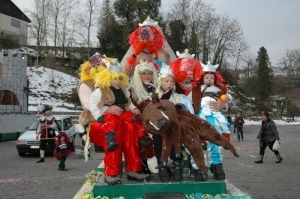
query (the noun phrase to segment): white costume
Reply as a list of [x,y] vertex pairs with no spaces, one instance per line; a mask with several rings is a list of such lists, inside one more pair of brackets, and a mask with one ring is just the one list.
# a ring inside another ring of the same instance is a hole
[[[211,101],[215,101],[215,99],[211,96],[203,96],[201,102],[201,107],[199,117],[205,119],[206,119],[207,116],[211,116],[215,119],[215,123],[214,127],[221,133],[230,133],[230,125],[226,117],[222,111],[214,111],[210,108],[209,104]],[[205,85],[201,85],[201,92],[203,92],[202,95],[207,92],[217,94],[217,92],[221,91],[219,88],[214,85],[208,85],[210,86]],[[204,93],[203,91],[204,89]]]

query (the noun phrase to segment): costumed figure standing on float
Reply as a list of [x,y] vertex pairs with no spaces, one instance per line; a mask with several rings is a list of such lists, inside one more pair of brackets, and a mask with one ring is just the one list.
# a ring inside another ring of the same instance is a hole
[[[163,62],[164,63],[170,64],[171,61],[176,58],[174,52],[166,40],[164,35],[161,29],[158,25],[158,22],[155,21],[148,16],[144,22],[139,24],[139,27],[134,30],[129,36],[128,41],[130,47],[122,59],[121,64],[124,73],[125,73],[133,80],[134,73],[136,66],[140,64],[141,61],[151,63],[155,69],[155,74],[159,69]],[[141,151],[143,159],[142,163],[143,167],[143,172],[151,174],[148,167],[147,160],[148,159],[153,156],[153,147],[148,148],[142,147]]]
[[97,73],[103,70],[108,67],[109,67],[110,63],[106,59],[106,57],[98,53],[96,53],[88,59],[90,61],[86,61],[82,64],[81,65],[79,69],[79,77],[80,81],[77,90],[81,105],[83,109],[83,110],[79,117],[78,122],[78,123],[80,123],[75,125],[76,129],[79,133],[79,135],[82,139],[82,144],[84,147],[84,156],[86,161],[87,161],[89,154],[88,149],[90,148],[89,139],[88,141],[89,137],[85,135],[87,134],[89,130],[88,125],[90,122],[95,121],[95,120],[90,111],[90,108],[89,101],[91,93],[95,90],[93,79],[96,73]]
[[[188,96],[191,100],[193,104],[195,114],[200,118],[201,109],[201,99],[202,101],[201,92],[201,86],[200,82],[201,78],[204,73],[202,69],[200,61],[194,59],[194,55],[190,54],[187,48],[184,53],[176,52],[178,58],[173,61],[170,66],[174,74],[177,88],[179,93],[181,92]],[[210,142],[208,148],[207,166],[209,166],[213,174],[214,172],[214,179],[219,180],[225,180],[225,174],[223,169],[222,162],[221,147],[218,146]],[[218,97],[213,100],[209,101],[209,106],[216,112],[220,110],[225,107],[225,103],[220,100]],[[206,117],[201,118],[207,120],[212,126],[216,127],[216,122],[211,122],[215,119],[212,114],[210,119]],[[191,166],[195,173],[198,173],[199,169],[192,158],[191,160]],[[206,143],[204,143],[204,150],[206,147]],[[219,79],[219,81],[223,81],[223,79]],[[219,74],[217,77],[221,77]],[[219,133],[223,133],[220,130]],[[225,136],[228,138],[230,136]],[[219,130],[218,128],[215,129]]]
[[129,92],[126,87],[129,82],[129,77],[125,74],[123,72],[116,59],[114,59],[109,68],[96,74],[94,80],[96,88],[90,97],[90,109],[91,113],[96,120],[90,124],[90,131],[89,133],[90,141],[95,144],[103,147],[105,153],[104,162],[104,167],[105,181],[110,185],[121,184],[122,154],[124,152],[125,164],[125,168],[128,180],[134,180],[140,182],[144,182],[150,180],[150,174],[142,174],[142,169],[140,149],[140,144],[145,144],[144,140],[148,135],[144,130],[142,124],[132,120],[133,115],[140,114],[139,110],[134,106],[129,97]]
[[226,104],[226,110],[228,105],[231,101],[231,95],[227,93],[227,88],[228,86],[221,75],[216,69],[217,69],[219,65],[211,65],[209,61],[207,65],[201,63],[202,68],[201,75],[200,83],[201,87],[201,105],[200,112],[196,114],[199,117],[206,120],[216,128],[220,132],[230,141],[231,124],[229,123],[227,118],[225,114],[221,111],[216,111],[211,109],[210,102],[212,101],[216,101],[216,99],[220,99],[224,103]]
[[[174,103],[177,109],[183,109],[189,113],[194,114],[194,110],[191,102],[186,95],[176,93],[176,89],[174,77],[173,73],[169,65],[163,63],[159,71],[158,75],[156,92],[159,98],[164,100],[165,99],[169,100]],[[183,158],[182,154],[176,154],[174,151],[174,146],[173,146],[169,157],[173,160],[173,179],[176,181],[182,181],[183,165]],[[158,162],[159,174],[161,181],[166,181],[170,179],[170,174],[167,172],[162,171],[166,168],[166,164]],[[156,140],[157,143],[155,149],[156,159],[160,160],[162,149],[162,138],[160,135]]]
[[129,36],[128,40],[130,47],[129,49],[123,58],[121,62],[122,67],[124,72],[130,77],[132,76],[136,65],[140,63],[141,59],[142,61],[153,62],[157,70],[162,63],[170,64],[171,61],[176,58],[175,54],[168,44],[162,31],[158,25],[158,22],[155,21],[148,16],[148,18],[144,22],[139,24],[139,27],[132,32]]

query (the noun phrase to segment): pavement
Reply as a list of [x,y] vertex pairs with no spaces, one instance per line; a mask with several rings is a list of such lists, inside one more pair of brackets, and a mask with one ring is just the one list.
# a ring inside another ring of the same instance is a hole
[[[228,151],[223,150],[223,165],[226,176],[226,182],[230,183],[245,193],[249,193],[252,198],[263,199],[271,199],[300,198],[300,190],[299,186],[300,178],[300,160],[299,156],[300,152],[300,131],[299,133],[300,125],[277,125],[281,140],[280,150],[283,160],[280,164],[275,163],[276,159],[275,155],[267,147],[263,164],[258,164],[254,163],[259,154],[259,146],[256,137],[259,130],[260,126],[256,125],[246,125],[244,128],[244,142],[238,142],[235,134],[232,133],[231,142],[236,148],[240,156],[239,158],[234,157],[232,153]],[[92,147],[90,160],[86,162],[82,157],[74,153],[68,157],[66,163],[68,171],[57,171],[58,161],[54,160],[48,163],[35,163],[39,159],[39,155],[27,155],[23,157],[18,156],[14,140],[7,142],[0,142],[0,199],[22,199],[26,198],[31,199],[50,199],[57,198],[66,199],[73,198],[83,185],[86,180],[85,175],[97,167],[103,161],[104,153],[95,153]],[[76,142],[76,147],[80,147],[80,140],[77,135]],[[209,178],[214,177],[209,172]]]
[[[236,134],[232,133],[231,136],[231,141],[237,150],[240,156],[239,158],[234,157],[230,151],[223,150],[223,166],[226,176],[226,180],[225,180],[228,192],[233,194],[238,193],[249,194],[252,198],[263,199],[268,199],[272,198],[276,199],[287,198],[300,198],[300,189],[298,185],[300,181],[300,169],[299,165],[300,161],[299,157],[300,147],[299,149],[300,138],[299,125],[279,125],[277,126],[280,136],[280,153],[284,159],[280,164],[276,163],[276,157],[272,151],[267,148],[265,154],[263,164],[257,164],[253,162],[258,159],[259,152],[259,143],[257,137],[260,127],[259,125],[246,125],[244,128],[244,141],[238,141]],[[211,181],[213,177],[213,174],[209,172],[209,180]]]

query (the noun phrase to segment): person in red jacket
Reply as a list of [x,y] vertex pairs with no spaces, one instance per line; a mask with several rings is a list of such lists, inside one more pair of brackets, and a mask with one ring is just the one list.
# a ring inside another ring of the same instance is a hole
[[37,163],[41,163],[46,161],[45,160],[44,157],[47,144],[54,150],[55,146],[55,135],[56,137],[55,131],[59,131],[59,128],[56,122],[55,123],[55,119],[52,114],[52,107],[48,105],[44,105],[43,110],[42,109],[43,116],[39,118],[39,122],[36,133],[36,140],[40,140],[40,160],[37,161]]
[[56,145],[56,147],[54,151],[55,156],[60,162],[58,168],[58,170],[65,171],[67,171],[65,164],[65,163],[67,156],[74,152],[74,147],[70,140],[69,136],[64,132],[60,132],[57,138]]
[[91,123],[89,135],[91,142],[103,147],[105,153],[104,162],[105,168],[104,166],[105,181],[110,185],[121,184],[121,177],[122,153],[124,153],[127,177],[128,180],[133,180],[143,182],[150,180],[150,175],[142,173],[142,161],[140,147],[149,147],[153,143],[146,140],[148,135],[144,130],[142,124],[132,120],[132,116],[141,113],[133,104],[129,98],[129,93],[126,87],[129,82],[129,78],[123,71],[115,59],[109,68],[96,74],[95,79],[95,84],[96,88],[90,96],[90,112],[97,121]]

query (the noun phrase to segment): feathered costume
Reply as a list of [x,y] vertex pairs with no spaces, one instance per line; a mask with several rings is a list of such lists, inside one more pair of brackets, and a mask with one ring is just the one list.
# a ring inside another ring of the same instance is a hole
[[165,37],[162,32],[158,25],[158,23],[153,20],[148,16],[148,18],[144,22],[139,24],[139,27],[130,34],[128,40],[130,47],[123,59],[121,63],[123,67],[123,71],[130,76],[133,74],[135,66],[140,62],[140,60],[149,62],[153,62],[154,65],[157,70],[159,69],[159,64],[163,62],[170,64],[170,61],[176,58],[174,53],[166,41]]
[[81,105],[83,109],[83,111],[80,115],[78,120],[79,124],[74,125],[79,133],[79,134],[82,139],[82,143],[84,146],[84,153],[85,161],[89,160],[88,159],[88,151],[90,147],[89,136],[85,136],[84,134],[88,133],[89,129],[88,128],[88,124],[93,121],[95,121],[95,118],[91,115],[89,101],[91,93],[95,90],[93,79],[96,74],[97,73],[105,69],[105,68],[110,66],[110,63],[108,58],[98,53],[96,53],[88,59],[90,60],[82,63],[79,69],[79,75],[80,81],[77,90]]
[[[97,121],[90,124],[90,130],[89,134],[91,142],[103,147],[105,152],[104,163],[104,172],[107,182],[112,185],[120,183],[120,177],[122,161],[122,152],[124,153],[126,165],[126,170],[128,179],[133,179],[131,175],[128,174],[134,174],[134,180],[148,180],[151,176],[143,174],[139,174],[142,170],[141,157],[140,152],[139,139],[148,136],[144,130],[141,123],[132,120],[133,113],[131,110],[136,108],[131,102],[128,91],[126,87],[129,81],[129,77],[122,72],[116,61],[107,69],[95,75],[95,86],[97,87],[90,97],[90,109],[92,114]],[[119,116],[111,113],[106,113],[106,110],[113,105],[118,106],[124,110]],[[120,79],[120,89],[111,86],[111,81],[115,79]]]
[[[194,59],[194,55],[189,54],[188,50],[184,50],[186,51],[183,53],[176,52],[178,58],[173,61],[170,66],[174,73],[176,83],[183,91],[187,95],[191,98],[193,103],[194,109],[196,116],[200,117],[201,109],[200,111],[202,97],[201,94],[201,86],[200,82],[201,78],[205,72],[202,67],[200,62]],[[225,174],[222,167],[222,161],[221,148],[211,142],[208,148],[209,150],[209,155],[208,159],[211,163],[211,170],[214,174],[214,178],[217,180],[225,180]],[[215,72],[216,80],[216,84],[223,88],[227,88],[227,84],[225,84],[223,79],[221,75],[216,71]],[[210,119],[206,116],[202,118],[206,120],[213,126],[218,130],[220,130],[217,126],[218,122],[215,122],[216,118],[211,115]],[[225,137],[229,138],[229,133]],[[199,169],[196,167],[194,167],[194,169]],[[193,166],[196,166],[196,165],[192,163]],[[223,131],[219,131],[220,134]]]

